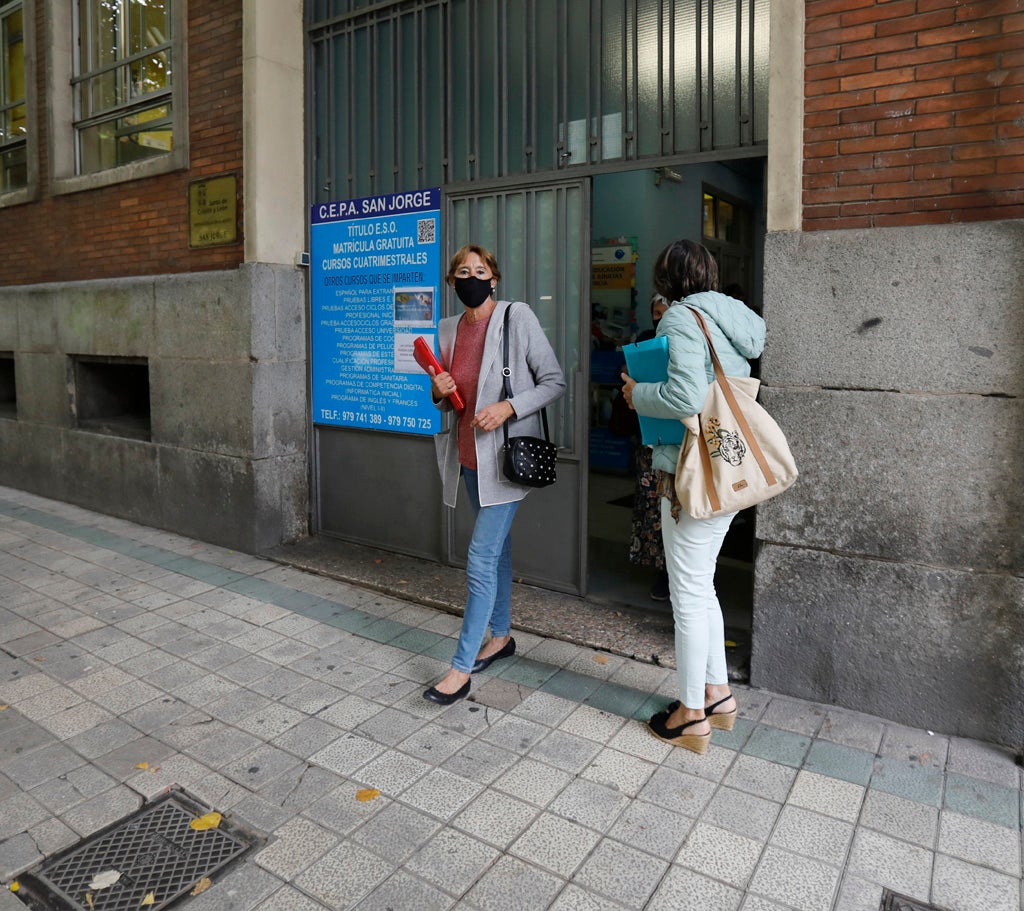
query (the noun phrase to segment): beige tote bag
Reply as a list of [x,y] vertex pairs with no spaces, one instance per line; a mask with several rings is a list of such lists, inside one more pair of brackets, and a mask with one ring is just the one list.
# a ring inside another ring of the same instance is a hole
[[688,432],[680,451],[675,478],[676,493],[683,509],[694,518],[703,519],[732,513],[764,501],[791,487],[799,474],[783,433],[767,411],[756,402],[759,379],[725,376],[703,317],[694,308],[688,308],[694,313],[709,347],[716,378],[711,384],[702,411],[683,420]]

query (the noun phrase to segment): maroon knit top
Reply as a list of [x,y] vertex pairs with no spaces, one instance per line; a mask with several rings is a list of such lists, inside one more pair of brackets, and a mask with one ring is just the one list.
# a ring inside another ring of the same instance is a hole
[[465,407],[459,418],[457,431],[459,459],[461,465],[472,470],[477,470],[474,428],[470,425],[477,411],[477,392],[483,353],[490,317],[472,323],[463,316],[458,325],[450,373],[465,403]]

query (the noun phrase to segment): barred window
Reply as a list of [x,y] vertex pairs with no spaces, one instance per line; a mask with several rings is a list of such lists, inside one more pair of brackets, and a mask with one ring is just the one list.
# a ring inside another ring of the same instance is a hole
[[0,0],[0,194],[25,187],[28,181],[27,154],[28,123],[26,100],[26,71],[23,3],[19,0],[5,4]]
[[174,148],[172,60],[172,0],[78,0],[78,49],[73,84],[75,96],[74,127],[77,143],[76,173],[89,174],[169,154]]

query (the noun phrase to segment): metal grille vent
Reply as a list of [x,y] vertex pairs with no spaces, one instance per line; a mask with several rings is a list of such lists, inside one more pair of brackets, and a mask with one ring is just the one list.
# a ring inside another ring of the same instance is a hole
[[[142,907],[158,911],[194,888],[197,883],[219,870],[246,851],[251,844],[223,827],[198,831],[190,828],[190,822],[205,812],[178,791],[150,805],[112,828],[89,839],[70,851],[44,863],[29,879],[34,906],[67,911],[138,911]],[[117,871],[121,876],[113,886],[100,889],[91,888],[94,877],[108,871]],[[154,898],[151,904],[141,904],[151,892]]]
[[879,911],[945,911],[942,908],[894,893],[888,890],[884,890]]

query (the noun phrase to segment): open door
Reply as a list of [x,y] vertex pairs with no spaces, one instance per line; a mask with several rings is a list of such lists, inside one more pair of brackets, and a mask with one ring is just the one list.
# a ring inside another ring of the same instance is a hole
[[[559,446],[558,480],[553,486],[531,492],[521,505],[512,529],[514,579],[580,595],[585,589],[587,438],[588,400],[586,392],[586,366],[579,353],[589,351],[583,329],[589,324],[581,318],[589,277],[589,179],[521,187],[446,193],[443,205],[447,257],[466,243],[479,243],[494,252],[503,275],[498,290],[500,299],[526,301],[534,310],[564,370],[567,382],[566,396],[547,412],[553,439]],[[446,509],[447,560],[464,566],[474,518],[464,496],[460,496],[454,519]],[[445,316],[457,312],[457,304],[449,294],[444,305]]]

